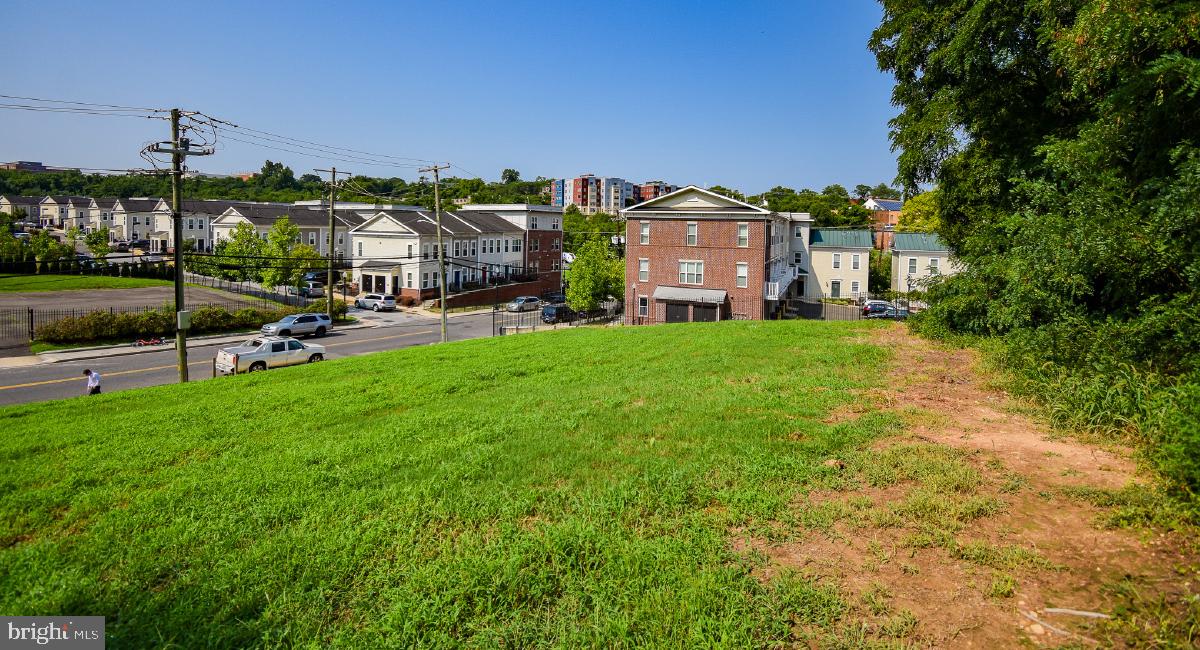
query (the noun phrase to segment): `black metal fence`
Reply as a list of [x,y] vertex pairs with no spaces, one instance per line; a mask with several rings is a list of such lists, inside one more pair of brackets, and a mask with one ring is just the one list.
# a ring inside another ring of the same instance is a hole
[[795,318],[838,321],[871,320],[902,320],[924,306],[906,295],[880,295],[876,297],[865,294],[856,298],[846,298],[827,296],[782,301],[781,306],[781,316],[785,318]]
[[502,335],[610,322],[622,314],[623,306],[621,302],[605,302],[598,309],[588,312],[577,312],[562,305],[553,305],[556,309],[546,312],[543,308],[551,304],[545,303],[534,310],[515,312],[506,311],[506,304],[496,305],[493,312],[493,335]]
[[[265,289],[256,283],[247,281],[240,282],[190,273],[184,273],[185,282],[193,285],[221,290],[231,293],[269,300],[292,306],[304,307],[310,305],[314,299],[301,295],[286,293]],[[314,300],[325,300],[321,297]]]
[[[111,307],[107,309],[83,308],[0,308],[0,348],[10,348],[28,345],[35,339],[35,333],[38,328],[65,318],[81,317],[99,311],[106,311],[112,314],[123,313],[145,313],[155,311],[174,312],[173,304],[153,306],[141,306]],[[233,300],[218,302],[190,302],[185,304],[185,309],[194,310],[204,307],[217,307],[232,311],[247,308],[263,310],[273,310],[281,308],[276,302],[263,299],[250,298],[243,300]]]

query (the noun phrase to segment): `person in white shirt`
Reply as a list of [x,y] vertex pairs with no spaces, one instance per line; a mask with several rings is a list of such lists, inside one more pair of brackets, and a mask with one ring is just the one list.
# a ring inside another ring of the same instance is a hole
[[83,374],[88,377],[87,382],[87,395],[95,395],[101,393],[100,374],[90,369],[84,369]]

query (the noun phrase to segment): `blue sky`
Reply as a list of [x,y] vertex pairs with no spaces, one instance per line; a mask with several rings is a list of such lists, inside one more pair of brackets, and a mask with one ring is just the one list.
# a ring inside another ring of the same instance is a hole
[[[389,155],[453,161],[456,175],[497,179],[502,168],[515,167],[526,178],[595,174],[703,185],[722,184],[755,193],[776,185],[819,188],[830,183],[891,182],[896,164],[887,137],[892,80],[878,70],[865,44],[882,11],[873,0],[766,2],[557,3],[537,2],[268,2],[140,3],[7,0],[2,15],[5,29],[9,63],[0,68],[0,88],[4,94],[152,107],[178,106],[290,137]],[[42,160],[48,164],[124,168],[143,165],[136,151],[147,141],[166,138],[166,125],[160,121],[0,110],[0,159]],[[218,173],[257,170],[265,158],[287,162],[298,174],[333,163],[361,174],[415,178],[415,170],[346,163],[226,141],[215,156],[192,160],[194,169]]]

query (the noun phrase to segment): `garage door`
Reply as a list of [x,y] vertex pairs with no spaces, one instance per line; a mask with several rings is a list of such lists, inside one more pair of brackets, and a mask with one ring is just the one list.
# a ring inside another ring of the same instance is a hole
[[715,322],[717,319],[717,305],[693,305],[693,321],[698,322]]
[[688,322],[688,304],[666,303],[666,323],[673,323]]

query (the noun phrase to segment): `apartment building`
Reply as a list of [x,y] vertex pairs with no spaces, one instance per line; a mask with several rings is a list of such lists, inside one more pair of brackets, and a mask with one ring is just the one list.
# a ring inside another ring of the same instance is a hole
[[637,202],[643,202],[651,200],[678,190],[679,186],[673,185],[660,181],[647,181],[637,187]]
[[43,197],[39,203],[39,224],[44,228],[51,228],[64,229],[72,202],[87,204],[91,198],[86,197],[67,195],[56,195]]
[[592,174],[585,174],[571,179],[557,179],[551,182],[551,205],[563,209],[574,204],[583,214],[591,214],[597,212],[616,214],[621,210],[639,202],[639,186],[622,178],[614,177],[599,177]]
[[85,232],[91,232],[107,228],[111,232],[113,228],[113,214],[117,201],[115,198],[101,198],[97,199],[92,199],[89,204],[89,214],[87,223],[84,228]]
[[871,250],[873,246],[871,230],[817,229],[813,228],[811,232],[809,244],[809,297],[845,298],[852,299],[865,298],[869,291],[868,281]]
[[43,197],[12,195],[0,195],[0,213],[4,213],[15,216],[21,211],[25,211],[23,219],[30,221],[37,222],[40,215],[40,203]]
[[524,266],[528,273],[536,274],[547,287],[556,290],[562,286],[562,245],[563,239],[561,207],[529,204],[466,204],[457,211],[461,215],[477,212],[491,213],[521,228],[525,234],[524,250],[525,256]]
[[899,292],[906,292],[925,289],[932,277],[955,275],[963,269],[960,262],[951,255],[948,248],[938,235],[931,233],[905,233],[894,233],[891,248],[891,290]]
[[[328,210],[315,205],[249,203],[231,206],[209,223],[214,247],[222,240],[231,238],[232,232],[240,223],[247,223],[253,226],[259,237],[266,240],[271,229],[277,221],[285,217],[300,230],[299,241],[311,246],[324,256],[329,254],[328,238]],[[370,212],[365,210],[335,209],[336,241],[332,247],[334,256],[347,257],[353,255],[349,245],[351,229],[360,225],[370,216]]]
[[[351,231],[354,273],[361,290],[410,297],[419,300],[434,298],[441,284],[438,270],[438,228],[436,214],[425,210],[380,210]],[[524,279],[528,276],[525,253],[526,232],[518,225],[493,213],[474,210],[457,213],[444,211],[441,216],[441,233],[447,289],[451,291],[463,290],[498,277]]]
[[118,199],[114,202],[112,210],[112,226],[109,232],[110,241],[126,240],[131,241],[147,240],[155,229],[155,211],[161,202],[160,198],[135,197]]
[[626,221],[626,323],[645,324],[736,319],[764,319],[776,314],[797,273],[789,262],[790,243],[787,236],[790,218],[692,185],[621,211]]

